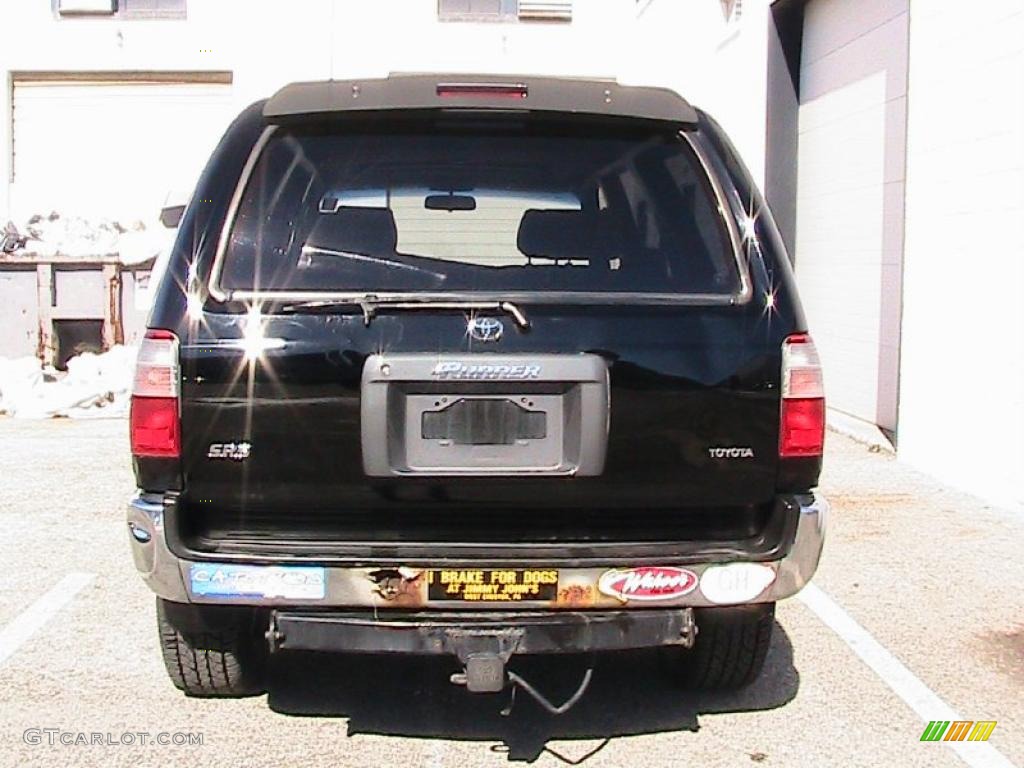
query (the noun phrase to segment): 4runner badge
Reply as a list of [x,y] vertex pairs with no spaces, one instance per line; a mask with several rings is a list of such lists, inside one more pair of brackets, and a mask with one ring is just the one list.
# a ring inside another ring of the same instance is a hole
[[207,454],[207,459],[228,459],[236,461],[242,461],[248,458],[251,452],[251,444],[247,442],[230,442],[226,443],[216,443],[210,444]]
[[433,377],[443,380],[526,380],[539,378],[542,369],[539,365],[519,364],[474,364],[454,361],[437,363],[431,373]]

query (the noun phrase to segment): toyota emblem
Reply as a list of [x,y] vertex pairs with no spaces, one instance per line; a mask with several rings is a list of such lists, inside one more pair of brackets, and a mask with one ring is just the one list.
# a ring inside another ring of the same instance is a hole
[[471,338],[483,342],[495,342],[501,339],[503,333],[504,327],[501,321],[492,317],[477,317],[471,319],[468,324],[468,333]]

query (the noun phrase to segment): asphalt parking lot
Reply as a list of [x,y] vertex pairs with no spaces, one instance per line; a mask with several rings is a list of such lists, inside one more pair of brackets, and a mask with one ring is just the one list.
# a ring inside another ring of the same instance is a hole
[[[0,658],[0,765],[472,766],[524,762],[597,766],[1024,765],[1024,518],[951,490],[847,439],[830,433],[823,488],[833,505],[827,548],[814,590],[781,605],[764,676],[740,695],[692,697],[670,688],[652,657],[634,653],[599,659],[591,692],[563,718],[547,716],[523,696],[504,718],[505,696],[474,697],[446,682],[453,668],[448,662],[286,655],[275,659],[269,695],[244,700],[190,700],[177,693],[165,676],[157,645],[153,599],[133,570],[122,509],[133,488],[124,421],[17,421],[0,417]],[[924,743],[919,740],[927,720],[946,720],[997,720],[988,743]],[[530,678],[556,697],[574,688],[585,662],[529,660]],[[159,733],[184,744],[154,744]]]

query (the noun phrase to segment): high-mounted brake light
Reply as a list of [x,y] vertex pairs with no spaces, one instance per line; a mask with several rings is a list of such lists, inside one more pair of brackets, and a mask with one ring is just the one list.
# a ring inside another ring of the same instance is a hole
[[483,97],[517,99],[527,99],[529,94],[528,86],[520,83],[511,84],[491,83],[442,83],[437,86],[436,92],[438,97],[443,98],[468,97]]
[[172,332],[160,330],[148,330],[139,349],[132,392],[130,414],[130,433],[132,454],[136,456],[176,458],[180,453],[178,339]]
[[782,352],[782,394],[780,420],[779,454],[781,458],[820,456],[824,451],[825,407],[822,371],[817,349],[808,334],[793,334],[784,341]]

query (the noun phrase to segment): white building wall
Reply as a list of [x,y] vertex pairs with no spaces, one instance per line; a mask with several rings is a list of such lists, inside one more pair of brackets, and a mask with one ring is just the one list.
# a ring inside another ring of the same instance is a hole
[[264,96],[267,89],[297,79],[328,76],[332,51],[332,0],[308,0],[285,4],[255,0],[189,0],[187,20],[127,20],[99,17],[55,18],[49,0],[4,0],[1,20],[6,30],[18,30],[4,41],[4,64],[10,70],[47,71],[131,71],[220,70],[235,71],[239,104]]
[[473,72],[605,77],[617,77],[631,52],[623,48],[622,42],[635,20],[634,0],[574,0],[572,23],[491,23],[445,22],[438,19],[436,0],[379,0],[369,3],[337,2],[333,72],[336,78],[386,75],[390,72]]
[[[742,24],[726,25],[719,0],[574,0],[572,23],[472,23],[439,21],[437,0],[304,0],[292,4],[259,0],[188,0],[186,20],[135,20],[107,17],[57,18],[50,0],[3,0],[0,4],[0,28],[7,32],[0,54],[0,224],[11,217],[22,227],[30,216],[57,210],[72,228],[78,215],[94,224],[108,218],[134,229],[140,219],[147,228],[159,228],[155,218],[166,194],[183,203],[199,171],[233,114],[291,81],[382,76],[392,72],[470,72],[608,77],[628,83],[673,86],[724,121],[759,178],[763,175],[765,88],[764,29],[769,0],[747,0]],[[76,109],[66,109],[54,101],[23,101],[20,114],[33,137],[20,133],[24,164],[14,162],[12,98],[16,83],[36,82],[47,78],[49,85],[18,94],[66,98]],[[144,106],[162,99],[160,92],[175,91],[179,107],[159,113]],[[161,86],[124,85],[153,73],[160,75]],[[203,87],[210,86],[211,100],[187,93]],[[101,88],[82,82],[103,79]],[[52,144],[53,163],[46,162]],[[205,78],[193,73],[218,73]]]
[[[4,0],[0,12],[0,27],[14,31],[0,48],[0,65],[8,83],[17,73],[224,71],[232,73],[233,111],[269,94],[288,82],[315,79],[384,76],[390,72],[433,71],[514,73],[616,77],[627,69],[641,80],[651,79],[652,68],[638,65],[621,43],[637,18],[634,0],[576,0],[572,24],[490,23],[456,23],[439,21],[436,0],[377,0],[363,3],[346,0],[309,0],[287,4],[241,0],[189,0],[187,20],[122,20],[110,18],[55,18],[49,2],[34,0]],[[4,88],[0,170],[6,182],[11,175],[11,87]],[[205,155],[226,126],[210,125],[208,138],[186,151],[193,155]],[[10,190],[5,182],[0,211],[10,213]]]
[[769,0],[744,0],[741,13],[736,20],[726,21],[720,1],[686,0],[640,0],[636,5],[639,11],[638,22],[625,29],[618,43],[629,54],[622,62],[620,76],[627,83],[660,85],[677,91],[695,105],[704,109],[722,125],[760,186],[764,188],[765,174]]
[[1024,17],[1024,0],[993,0],[981,5],[913,0],[911,6],[907,187],[899,449],[900,457],[945,481],[1021,509],[1024,504],[1024,305],[1019,293],[1024,282],[1024,243],[1017,233],[1024,218]]
[[829,407],[893,431],[897,426],[897,416],[906,111],[908,0],[812,0],[805,9],[800,84],[796,257],[796,273],[804,309],[824,362]]
[[[176,146],[154,145],[153,152],[178,154],[181,167],[189,169],[188,178],[168,178],[165,185],[168,192],[189,188],[204,159],[223,132],[231,114],[290,80],[329,77],[332,57],[332,39],[331,0],[308,0],[288,5],[240,0],[191,0],[187,20],[125,20],[110,18],[56,18],[48,1],[28,0],[5,0],[0,11],[0,27],[9,32],[0,50],[0,65],[5,83],[1,137],[3,150],[0,168],[4,193],[0,212],[17,218],[34,212],[19,209],[18,186],[11,187],[12,155],[12,85],[15,79],[39,73],[123,72],[128,73],[209,71],[233,73],[230,101],[221,120],[202,120],[209,110],[197,110],[195,120],[203,125]],[[73,178],[77,170],[64,162],[55,172]],[[118,132],[118,122],[113,115],[106,129],[111,134]],[[79,176],[91,175],[95,169],[86,161]],[[25,180],[29,187],[39,187],[39,179]],[[103,202],[92,199],[87,214]],[[96,192],[102,196],[103,184],[97,179]],[[108,216],[118,216],[112,205]],[[154,121],[166,117],[155,113]],[[125,141],[139,141],[137,135]],[[105,130],[94,125],[91,130]]]
[[[709,110],[722,121],[759,179],[763,177],[767,0],[746,0],[739,24],[726,25],[719,0],[646,0],[575,0],[572,23],[485,23],[443,22],[438,19],[436,0],[307,0],[289,4],[249,0],[188,0],[186,20],[123,20],[111,18],[56,18],[46,0],[5,0],[0,6],[0,27],[14,31],[0,48],[0,67],[8,80],[19,73],[146,72],[193,71],[231,72],[233,112],[296,80],[381,76],[393,72],[434,71],[539,74],[616,77],[627,83],[671,86]],[[11,173],[10,87],[4,89],[0,173],[8,181]],[[183,167],[199,166],[194,157],[204,157],[226,126],[209,125],[209,134],[176,151],[189,155]],[[9,185],[1,184],[0,212],[11,213]],[[183,183],[176,179],[167,181],[171,191]]]

